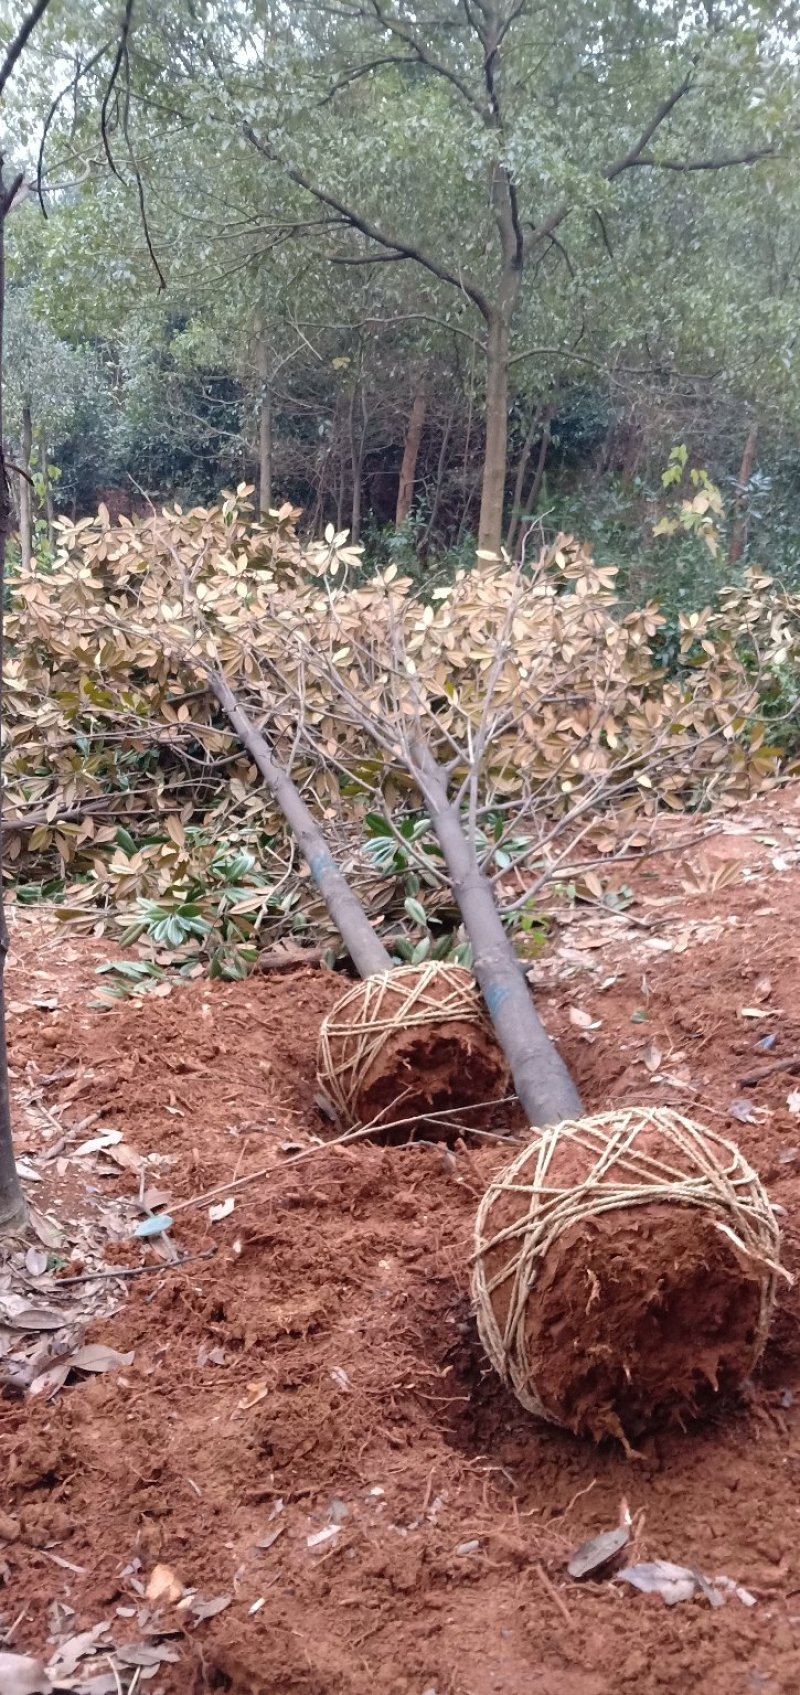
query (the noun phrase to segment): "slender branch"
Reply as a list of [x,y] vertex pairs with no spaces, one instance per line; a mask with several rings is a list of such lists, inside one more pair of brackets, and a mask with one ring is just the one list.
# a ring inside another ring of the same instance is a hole
[[8,47],[0,71],[0,96],[10,77],[34,30],[46,11],[51,0],[36,0],[34,6],[23,21],[17,34]]

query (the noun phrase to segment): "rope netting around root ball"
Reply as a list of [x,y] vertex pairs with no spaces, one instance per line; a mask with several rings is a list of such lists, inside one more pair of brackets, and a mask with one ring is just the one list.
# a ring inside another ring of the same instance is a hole
[[[526,1409],[553,1424],[565,1422],[541,1400],[529,1351],[529,1305],[547,1256],[565,1234],[611,1213],[646,1207],[692,1208],[705,1215],[705,1225],[718,1234],[756,1290],[751,1364],[756,1365],[766,1343],[774,1306],[777,1276],[789,1277],[779,1264],[780,1234],[763,1183],[734,1144],[667,1108],[634,1108],[560,1124],[534,1133],[535,1137],[493,1180],[477,1209],[471,1293],[480,1336],[492,1365]],[[569,1181],[577,1169],[581,1179]]]
[[354,984],[324,1020],[320,1034],[317,1059],[318,1080],[345,1123],[360,1122],[366,1092],[382,1071],[391,1090],[396,1086],[393,1102],[402,1113],[404,1102],[419,1092],[424,1096],[426,1073],[436,1070],[436,1052],[421,1057],[411,1071],[407,1039],[415,1034],[448,1037],[448,1032],[463,1050],[463,1075],[469,1093],[469,1063],[484,1053],[489,1065],[474,1065],[480,1103],[506,1092],[508,1075],[472,974],[460,965],[436,961],[403,966]]

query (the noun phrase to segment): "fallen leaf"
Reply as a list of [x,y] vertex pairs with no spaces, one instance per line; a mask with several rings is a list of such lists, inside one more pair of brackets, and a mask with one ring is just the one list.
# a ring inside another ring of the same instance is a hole
[[755,1121],[755,1114],[752,1103],[746,1099],[736,1099],[729,1104],[728,1111],[729,1116],[740,1122],[747,1124]]
[[590,1014],[584,1009],[572,1005],[568,1010],[569,1021],[577,1028],[583,1030],[590,1030],[599,1027],[599,1021],[595,1021]]
[[18,1305],[12,1297],[0,1298],[0,1323],[14,1329],[25,1331],[54,1331],[62,1328],[69,1320],[70,1315],[66,1312],[37,1306]]
[[179,1656],[176,1650],[161,1643],[155,1644],[142,1642],[115,1648],[115,1658],[124,1665],[147,1667],[158,1667],[162,1662],[177,1663]]
[[28,1224],[43,1245],[52,1251],[59,1249],[63,1243],[63,1234],[56,1223],[38,1211],[34,1206],[29,1203],[28,1208]]
[[615,1529],[604,1532],[582,1544],[571,1556],[567,1568],[569,1575],[578,1580],[599,1574],[614,1560],[630,1541],[630,1529],[626,1526],[620,1526]]
[[89,1630],[76,1635],[59,1645],[57,1651],[48,1664],[48,1673],[56,1683],[62,1682],[73,1675],[82,1659],[98,1651],[99,1638],[108,1633],[110,1626],[110,1621],[102,1621]]
[[759,1019],[773,1016],[774,1009],[744,1007],[739,1010],[739,1017],[751,1019]]
[[340,1534],[340,1526],[337,1524],[330,1524],[322,1529],[307,1536],[306,1540],[308,1549],[314,1549],[334,1540]]
[[347,1392],[351,1391],[351,1386],[349,1378],[346,1372],[342,1367],[337,1366],[330,1369],[330,1376],[333,1381],[342,1391]]
[[105,1150],[109,1159],[122,1169],[138,1172],[144,1162],[143,1157],[127,1144],[123,1143],[117,1146],[109,1147]]
[[653,1561],[626,1567],[617,1573],[617,1581],[627,1582],[643,1593],[659,1593],[668,1606],[694,1598],[699,1586],[696,1575],[689,1569],[664,1561]]
[[642,1062],[648,1071],[652,1073],[658,1070],[661,1064],[663,1057],[662,1051],[655,1042],[651,1042],[642,1056]]
[[12,1653],[0,1652],[0,1689],[3,1695],[49,1695],[53,1685],[42,1662],[36,1658]]
[[154,1567],[147,1584],[145,1593],[148,1600],[155,1604],[162,1603],[173,1605],[180,1600],[184,1592],[184,1585],[173,1570],[167,1565],[159,1564]]
[[35,1377],[31,1382],[29,1388],[29,1394],[33,1398],[43,1395],[51,1395],[64,1385],[69,1374],[71,1361],[68,1359],[60,1361]]
[[193,1616],[199,1620],[212,1618],[224,1610],[231,1604],[233,1597],[229,1594],[222,1594],[205,1600],[199,1596],[192,1602],[191,1609]]
[[278,1526],[264,1537],[258,1540],[255,1545],[257,1549],[264,1551],[268,1550],[284,1532],[286,1528],[285,1523]]
[[213,1222],[218,1222],[231,1214],[235,1207],[235,1196],[229,1195],[226,1199],[221,1202],[211,1206],[209,1209],[209,1219]]
[[269,1385],[267,1380],[256,1380],[247,1385],[245,1393],[237,1404],[238,1410],[247,1411],[263,1399],[269,1393]]
[[161,1235],[168,1231],[172,1226],[173,1221],[170,1215],[162,1214],[156,1217],[145,1218],[137,1227],[134,1233],[136,1237],[145,1239]]
[[46,1272],[48,1263],[48,1254],[41,1248],[30,1247],[26,1252],[25,1263],[26,1270],[30,1276],[37,1278],[41,1276]]
[[72,1151],[73,1157],[82,1157],[117,1145],[122,1142],[123,1138],[122,1132],[118,1130],[109,1130],[81,1144]]
[[95,1343],[86,1345],[70,1356],[67,1363],[70,1369],[99,1373],[131,1365],[135,1356],[133,1351],[124,1354],[104,1345]]

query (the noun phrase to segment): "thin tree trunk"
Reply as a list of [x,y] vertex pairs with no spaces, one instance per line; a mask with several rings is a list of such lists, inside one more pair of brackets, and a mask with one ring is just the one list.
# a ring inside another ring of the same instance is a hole
[[395,522],[396,529],[400,529],[407,521],[412,512],[417,465],[427,409],[427,399],[424,386],[421,382],[414,396],[406,436],[399,480]]
[[23,570],[27,570],[31,565],[33,538],[32,511],[32,487],[30,479],[32,446],[32,418],[30,402],[27,398],[23,401],[22,412],[21,459],[19,484],[20,498],[20,539],[21,561]]
[[259,403],[258,408],[259,430],[258,476],[259,514],[266,517],[272,506],[273,495],[272,491],[273,425],[272,393],[269,378],[269,360],[267,343],[262,330],[259,329],[256,350],[256,357],[259,382]]
[[467,840],[458,811],[448,797],[446,776],[425,743],[417,742],[411,752],[411,770],[421,792],[449,873],[454,896],[462,915],[473,950],[473,967],[499,1042],[508,1060],[519,1100],[531,1125],[542,1126],[582,1116],[581,1098],[564,1063],[536,1014],[527,984],[499,916],[490,882],[480,867],[474,845]]
[[44,488],[46,521],[47,521],[48,542],[51,549],[55,548],[55,510],[46,437],[42,436],[41,441],[41,451],[42,473]]
[[221,672],[209,671],[209,685],[232,727],[264,779],[266,785],[293,833],[334,924],[342,937],[361,978],[392,970],[392,960],[375,933],[364,910],[336,865],[323,835],[290,777],[276,762],[267,741],[242,708]]
[[[9,945],[2,881],[2,771],[0,767],[0,1235],[12,1234],[25,1224],[26,1209],[16,1169],[12,1139],[10,1091],[8,1071],[5,1002],[5,968]],[[5,214],[6,190],[0,157],[0,724],[3,716],[5,574],[6,547],[11,525],[11,509],[8,479],[3,448],[3,343],[5,288]]]
[[418,550],[421,556],[426,554],[430,544],[441,500],[441,495],[447,460],[447,454],[453,421],[453,414],[451,413],[444,427],[437,464],[437,470],[436,481],[428,519]]
[[478,544],[480,549],[499,558],[501,553],[507,460],[508,404],[509,375],[508,368],[509,346],[509,331],[505,314],[499,310],[493,316],[488,326],[487,350],[485,427],[486,435],[482,481]]
[[746,440],[738,477],[729,555],[729,564],[734,565],[738,564],[743,555],[747,539],[747,489],[753,474],[756,461],[759,427],[758,418],[754,418],[751,423]]
[[537,506],[543,484],[551,436],[552,412],[549,412],[545,419],[533,480],[525,504],[525,513],[530,516],[534,514]]
[[349,438],[352,486],[351,514],[349,539],[352,544],[357,544],[360,538],[362,515],[363,485],[363,460],[366,430],[366,423],[364,418],[359,432],[356,427],[356,408],[359,398],[363,415],[364,403],[358,384],[354,384],[349,411]]
[[523,492],[526,473],[533,445],[541,423],[543,409],[540,403],[533,411],[520,454],[515,477],[511,516],[506,536],[506,551],[512,556],[523,511]]

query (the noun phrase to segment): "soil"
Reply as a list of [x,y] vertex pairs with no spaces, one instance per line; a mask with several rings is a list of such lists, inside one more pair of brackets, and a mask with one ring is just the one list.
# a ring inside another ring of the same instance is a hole
[[[158,1695],[528,1695],[794,1695],[800,1683],[800,1283],[782,1287],[772,1337],[756,1380],[704,1422],[656,1432],[633,1461],[611,1440],[599,1446],[533,1420],[487,1368],[468,1307],[469,1255],[476,1202],[507,1150],[485,1141],[469,1147],[324,1145],[331,1131],[314,1100],[318,1026],[342,987],[320,971],[226,985],[199,982],[103,1012],[89,1006],[108,943],[60,938],[44,918],[17,914],[13,926],[11,1053],[19,1132],[37,1206],[106,1245],[107,1266],[153,1269],[113,1285],[119,1308],[95,1320],[87,1336],[134,1358],[106,1374],[69,1382],[52,1398],[1,1400],[0,1646],[49,1658],[57,1641],[104,1623],[117,1650],[119,1688]],[[779,1206],[788,1271],[800,1274],[800,1082],[790,1063],[800,1059],[800,795],[795,788],[726,822],[737,858],[693,861],[685,820],[678,850],[622,875],[636,897],[627,912],[565,911],[534,974],[539,1007],[593,1113],[624,1102],[672,1104],[739,1142]],[[704,1597],[672,1606],[606,1576],[576,1583],[565,1568],[577,1544],[618,1524],[627,1507],[633,1516],[633,1559],[663,1559],[745,1585],[756,1601],[711,1608]],[[168,1198],[176,1253],[213,1256],[170,1268],[150,1244],[109,1221],[134,1217],[142,1175]],[[109,1125],[147,1162],[137,1174],[76,1148]],[[146,1598],[157,1564],[190,1593],[188,1606]],[[234,1191],[234,1211],[212,1219],[210,1189],[265,1169],[266,1175]],[[103,1653],[86,1670],[117,1687]],[[198,1617],[197,1595],[221,1608]],[[64,1285],[76,1305],[85,1286]]]

